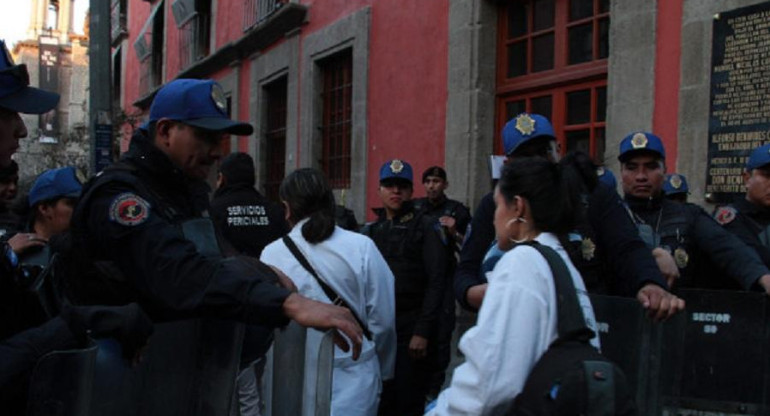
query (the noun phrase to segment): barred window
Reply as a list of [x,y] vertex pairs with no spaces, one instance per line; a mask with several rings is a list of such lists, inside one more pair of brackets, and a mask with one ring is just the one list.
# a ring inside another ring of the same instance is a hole
[[285,169],[286,137],[287,103],[287,77],[272,82],[264,87],[266,102],[265,149],[266,173],[264,186],[266,197],[274,201],[279,201],[278,189],[284,177]]
[[[607,59],[609,52],[609,0],[510,0],[500,5],[498,27],[499,45],[498,52],[497,103],[497,126],[499,131],[506,122],[521,112],[541,113],[551,120],[563,151],[583,150],[599,161],[603,157],[606,107]],[[502,152],[498,139],[495,143],[495,152]]]
[[352,54],[350,49],[325,59],[319,63],[322,75],[322,123],[321,127],[322,137],[322,168],[334,189],[350,188],[351,165],[352,87]]

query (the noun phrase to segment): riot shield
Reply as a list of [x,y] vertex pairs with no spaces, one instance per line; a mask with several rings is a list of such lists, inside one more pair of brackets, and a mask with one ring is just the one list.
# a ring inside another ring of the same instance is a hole
[[667,323],[664,328],[661,356],[660,392],[661,408],[656,414],[669,415],[733,414],[750,415],[763,415],[768,414],[768,358],[767,296],[761,293],[692,290],[685,290],[680,295],[687,303],[686,313],[681,314],[680,322]]
[[92,405],[92,414],[96,416],[181,415],[229,415],[240,359],[243,331],[243,324],[211,319],[195,319],[157,324],[142,363],[135,368],[130,368],[120,355],[119,348],[107,347],[100,349]]
[[635,399],[639,415],[646,414],[646,409],[650,404],[651,393],[650,388],[651,372],[655,370],[654,354],[650,354],[650,350],[654,348],[656,343],[655,330],[652,321],[645,316],[645,312],[636,299],[599,295],[590,295],[591,300],[598,326],[602,354],[616,363],[623,371],[626,376],[630,389],[635,392]]
[[31,376],[27,412],[27,416],[88,416],[91,396],[94,366],[97,349],[96,345],[92,343],[89,347],[82,349],[50,352],[42,357],[36,364]]
[[264,376],[266,415],[271,416],[329,416],[331,411],[331,400],[334,354],[333,332],[322,333],[311,329],[306,329],[291,321],[285,330],[277,331],[273,347],[268,353]]

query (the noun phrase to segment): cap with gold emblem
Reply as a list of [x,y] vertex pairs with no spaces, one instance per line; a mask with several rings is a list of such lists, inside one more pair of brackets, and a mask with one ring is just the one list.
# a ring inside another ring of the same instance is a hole
[[674,173],[666,175],[663,185],[663,189],[664,195],[668,196],[672,195],[689,193],[689,188],[685,176],[677,173]]
[[394,159],[384,163],[380,170],[380,181],[391,179],[400,179],[408,181],[411,183],[413,182],[413,173],[411,165],[408,163],[399,159]]
[[653,153],[660,157],[661,159],[665,159],[665,149],[661,139],[657,136],[651,133],[645,132],[633,132],[625,137],[621,142],[619,151],[618,160],[622,162],[626,161],[634,155],[638,153],[646,152]]
[[546,117],[538,114],[521,113],[506,123],[502,131],[503,146],[505,155],[510,155],[522,144],[530,140],[540,137],[544,137],[555,140],[555,134],[552,125]]
[[149,122],[154,122],[164,118],[180,121],[186,124],[208,130],[228,133],[238,135],[249,135],[253,133],[253,127],[248,123],[231,120],[227,113],[227,102],[221,86],[213,80],[178,79],[168,83],[159,90],[153,100],[150,110]]

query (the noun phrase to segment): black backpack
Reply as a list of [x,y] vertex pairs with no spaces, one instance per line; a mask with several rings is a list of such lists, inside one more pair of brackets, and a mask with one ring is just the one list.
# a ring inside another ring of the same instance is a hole
[[515,399],[511,414],[520,416],[549,415],[579,415],[594,416],[617,415],[637,415],[632,394],[624,374],[620,368],[597,351],[588,341],[596,335],[586,325],[570,273],[561,257],[549,247],[534,243],[532,245],[548,262],[553,274],[557,299],[557,313],[558,337],[538,361],[527,378],[522,391]]

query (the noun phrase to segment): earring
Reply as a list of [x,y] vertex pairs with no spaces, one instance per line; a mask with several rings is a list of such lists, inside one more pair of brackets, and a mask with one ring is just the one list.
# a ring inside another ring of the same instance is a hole
[[513,218],[509,220],[506,224],[506,228],[510,226],[511,223],[527,223],[527,221],[522,217],[516,217],[518,218]]
[[510,241],[516,244],[520,244],[528,241],[528,239],[526,238],[519,240],[517,240],[511,237],[509,237],[509,241]]

